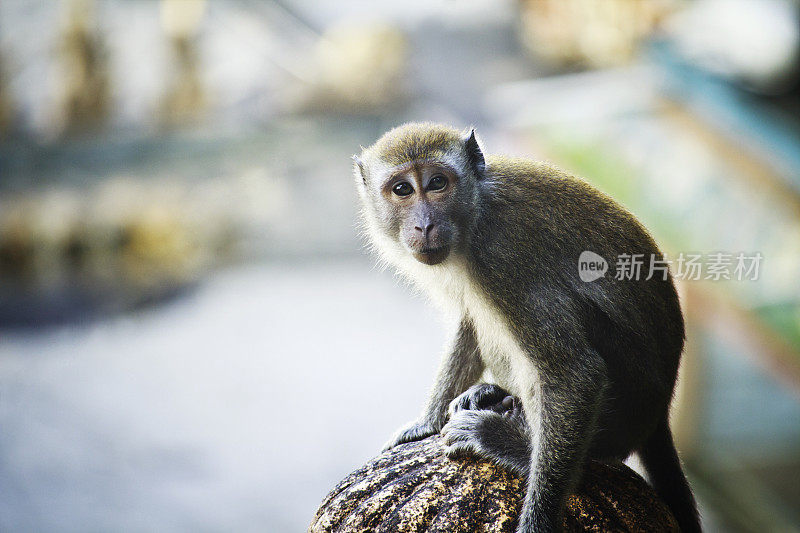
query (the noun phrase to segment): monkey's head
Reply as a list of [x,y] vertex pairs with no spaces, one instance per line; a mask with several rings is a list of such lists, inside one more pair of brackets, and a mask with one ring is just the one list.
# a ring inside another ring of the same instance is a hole
[[438,265],[462,244],[474,210],[477,182],[484,176],[485,160],[472,129],[462,132],[446,126],[427,123],[408,123],[386,133],[373,145],[363,150],[360,156],[354,156],[355,176],[369,233],[377,247],[385,254],[395,258],[399,254],[410,254],[418,261],[427,265]]

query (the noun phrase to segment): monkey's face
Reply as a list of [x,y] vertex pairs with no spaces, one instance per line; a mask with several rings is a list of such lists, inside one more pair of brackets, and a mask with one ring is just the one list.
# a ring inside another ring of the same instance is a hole
[[429,265],[439,264],[447,258],[452,248],[457,226],[454,222],[451,212],[458,185],[458,174],[445,166],[422,163],[415,163],[392,173],[381,185],[380,194],[389,214],[389,218],[401,244],[416,260]]
[[410,123],[391,130],[372,146],[362,151],[361,157],[354,157],[354,169],[369,234],[373,242],[390,262],[404,261],[410,255],[419,262],[428,265],[438,265],[460,248],[461,240],[466,239],[475,200],[476,180],[482,175],[485,163],[473,131],[462,133],[444,126]]
[[373,224],[379,226],[381,234],[400,245],[405,253],[409,253],[418,261],[427,265],[435,265],[443,262],[457,245],[463,216],[465,177],[446,165],[428,162],[414,162],[388,170],[380,182],[364,186],[362,198],[370,211],[368,216]]

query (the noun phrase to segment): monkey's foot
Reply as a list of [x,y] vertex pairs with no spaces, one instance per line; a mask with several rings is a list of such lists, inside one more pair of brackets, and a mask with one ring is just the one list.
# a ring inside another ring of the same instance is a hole
[[482,383],[471,387],[452,401],[449,407],[450,417],[458,411],[467,410],[489,410],[506,415],[518,415],[522,414],[520,401],[499,386],[494,384]]
[[439,432],[439,428],[434,427],[432,424],[422,421],[414,421],[400,429],[384,446],[382,451],[388,450],[398,445],[410,442],[419,441],[436,434]]
[[446,453],[449,458],[456,459],[466,456],[475,456],[489,460],[513,473],[525,477],[529,473],[531,455],[527,425],[520,401],[496,385],[483,384],[474,386],[453,401],[450,407],[451,416],[449,421],[442,430]]

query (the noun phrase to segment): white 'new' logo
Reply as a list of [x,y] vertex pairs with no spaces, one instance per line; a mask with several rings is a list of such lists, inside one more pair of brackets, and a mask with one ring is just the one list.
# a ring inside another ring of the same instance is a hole
[[591,282],[603,277],[608,270],[608,263],[603,257],[591,251],[582,251],[578,259],[578,269],[580,279],[584,282]]

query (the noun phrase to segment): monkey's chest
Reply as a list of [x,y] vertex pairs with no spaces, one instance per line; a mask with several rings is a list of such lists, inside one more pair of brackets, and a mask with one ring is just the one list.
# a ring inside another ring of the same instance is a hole
[[481,357],[485,365],[490,371],[496,383],[516,396],[528,396],[534,393],[538,380],[538,373],[533,360],[522,348],[516,337],[512,333],[501,313],[479,293],[467,287],[463,294],[463,313],[471,319],[476,332]]

